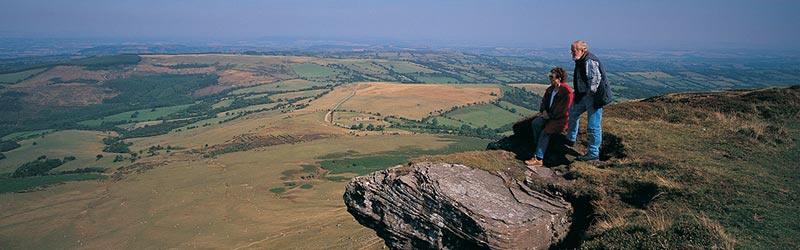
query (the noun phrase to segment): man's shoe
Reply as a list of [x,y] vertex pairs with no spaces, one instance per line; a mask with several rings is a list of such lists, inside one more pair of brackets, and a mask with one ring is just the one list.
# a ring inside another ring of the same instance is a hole
[[590,162],[599,161],[599,156],[593,156],[585,155],[581,155],[576,158],[576,160],[586,162]]
[[566,146],[570,147],[574,147],[575,145],[575,141],[571,141],[567,140],[565,144]]
[[544,164],[543,163],[541,159],[538,159],[535,157],[529,160],[524,161],[525,164],[529,166],[540,167]]

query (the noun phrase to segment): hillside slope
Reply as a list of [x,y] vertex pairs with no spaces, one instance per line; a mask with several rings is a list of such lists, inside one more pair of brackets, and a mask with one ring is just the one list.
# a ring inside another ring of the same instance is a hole
[[[525,167],[511,155],[502,150],[472,152],[415,159],[414,163],[433,162],[461,164],[523,179],[532,189],[562,195],[574,208],[573,223],[570,233],[557,248],[618,249],[642,248],[649,249],[719,248],[755,249],[800,248],[800,227],[796,222],[800,217],[800,203],[798,199],[800,171],[797,167],[800,160],[800,85],[794,87],[695,93],[676,93],[606,107],[604,123],[604,161],[596,163],[570,162],[549,168],[563,178],[543,178],[525,171]],[[587,143],[584,135],[580,135],[578,146],[573,150],[560,145],[550,146],[570,161]]]

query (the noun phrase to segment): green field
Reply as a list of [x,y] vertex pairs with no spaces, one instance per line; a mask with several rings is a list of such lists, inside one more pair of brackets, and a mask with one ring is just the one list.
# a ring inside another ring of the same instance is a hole
[[313,90],[294,92],[285,93],[281,94],[277,94],[270,97],[270,99],[275,100],[283,99],[284,100],[288,99],[312,97],[317,95],[327,90],[323,89],[316,89],[318,90]]
[[[461,126],[465,124],[469,126],[476,127],[473,125],[467,124],[450,118],[443,116],[435,116],[437,117],[432,117],[430,118],[435,118],[438,124],[452,127],[456,128],[460,128]],[[427,123],[431,123],[430,121]]]
[[13,133],[2,137],[1,140],[8,141],[18,141],[32,138],[41,136],[52,132],[56,130],[53,129],[44,129],[46,130],[25,131]]
[[[274,94],[270,93],[266,93],[264,94],[260,94],[250,95],[244,98],[245,99],[255,99],[264,97],[268,97]],[[295,93],[293,92],[288,92],[291,93]],[[271,98],[269,99],[274,99],[272,98]]]
[[379,170],[384,169],[389,167],[406,163],[406,161],[410,157],[398,155],[383,155],[381,156],[371,156],[356,158],[351,158],[336,160],[319,162],[323,168],[331,171],[330,174],[354,173],[360,175],[364,175]]
[[485,125],[489,128],[498,128],[504,125],[514,122],[525,115],[511,113],[492,104],[481,104],[457,109],[446,114],[447,117],[467,122],[479,127]]
[[[47,134],[43,137],[39,136],[18,142],[21,146],[13,150],[3,153],[8,157],[0,161],[0,173],[12,172],[23,164],[34,160],[41,156],[45,156],[52,159],[74,156],[76,160],[70,161],[55,169],[58,171],[78,169],[76,168],[97,167],[101,166],[106,167],[111,163],[114,153],[101,152],[105,145],[100,141],[104,138],[112,135],[96,131],[64,130]],[[106,157],[96,161],[96,154],[102,154]]]
[[254,93],[274,92],[279,91],[293,91],[310,88],[316,86],[325,86],[331,83],[318,82],[314,82],[306,80],[300,79],[294,79],[272,83],[264,84],[246,88],[239,89],[231,92],[230,95],[238,95]]
[[436,77],[418,76],[413,77],[418,81],[422,83],[459,83],[459,80],[454,78],[448,77]]
[[348,68],[363,74],[372,75],[383,75],[388,74],[388,71],[379,65],[376,65],[373,61],[370,61],[366,62],[357,62],[345,64]]
[[229,99],[222,100],[212,105],[213,110],[214,109],[223,108],[230,106],[230,105],[234,100],[233,98],[229,98]]
[[525,116],[535,113],[538,113],[538,110],[535,111],[521,106],[516,105],[506,101],[500,101],[499,105],[505,108],[506,109],[512,109],[512,108],[516,110],[516,114],[520,115]]
[[[98,126],[105,122],[131,121],[132,122],[147,121],[154,120],[176,113],[185,109],[192,105],[189,104],[185,105],[181,105],[149,109],[143,109],[125,112],[105,117],[100,119],[90,120],[79,122],[79,124],[89,126]],[[132,117],[135,113],[137,117]]]
[[340,73],[339,72],[331,68],[323,66],[318,64],[312,63],[302,63],[304,64],[292,65],[291,67],[300,77],[307,78],[321,78],[334,76]]
[[243,112],[253,111],[272,108],[278,105],[280,103],[266,103],[268,104],[263,104],[244,107],[243,108],[235,109],[223,112],[223,117],[226,112],[229,115],[236,115]]
[[84,66],[91,68],[105,68],[117,66],[127,65],[131,65],[139,63],[142,59],[137,55],[114,55],[112,56],[101,56],[84,58],[70,61],[65,64],[69,65]]
[[0,193],[16,192],[28,190],[41,186],[56,184],[74,181],[78,181],[102,179],[106,179],[106,175],[96,174],[65,174],[63,175],[50,175],[21,178],[0,178]]
[[3,74],[0,74],[0,83],[5,83],[12,84],[17,83],[24,80],[43,72],[47,70],[49,68],[37,68],[39,69],[34,69],[20,72]]
[[347,151],[340,154],[347,157],[334,159],[330,159],[331,154],[321,157],[327,159],[318,162],[324,169],[329,170],[331,174],[354,173],[359,175],[363,175],[397,165],[407,163],[409,159],[426,155],[449,154],[459,152],[484,149],[489,140],[480,139],[468,137],[452,136],[445,136],[440,141],[453,143],[445,147],[437,149],[424,149],[414,146],[410,146],[402,147],[396,150],[362,155],[354,155],[358,152]]
[[410,62],[400,61],[390,61],[388,62],[381,62],[380,64],[387,68],[388,68],[396,72],[401,74],[416,73],[431,73],[436,72],[431,70]]

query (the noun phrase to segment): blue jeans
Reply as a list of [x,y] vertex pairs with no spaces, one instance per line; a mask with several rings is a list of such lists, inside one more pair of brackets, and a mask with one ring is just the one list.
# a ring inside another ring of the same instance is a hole
[[599,156],[599,149],[602,142],[602,129],[601,125],[602,117],[602,108],[596,109],[594,107],[593,100],[593,96],[587,94],[578,102],[572,105],[569,111],[569,119],[567,133],[567,139],[570,141],[575,142],[577,138],[579,123],[579,116],[585,112],[588,112],[588,132],[590,135],[589,139],[590,139],[587,156],[594,157]]
[[535,156],[539,159],[543,159],[543,158],[548,146],[550,138],[550,134],[545,133],[544,128],[547,122],[548,121],[541,117],[537,117],[531,121],[534,139],[534,141],[537,141],[537,144],[535,152]]

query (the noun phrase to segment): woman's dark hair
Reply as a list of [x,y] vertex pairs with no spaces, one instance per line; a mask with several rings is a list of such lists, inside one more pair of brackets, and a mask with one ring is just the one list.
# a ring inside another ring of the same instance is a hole
[[567,78],[567,74],[565,70],[563,68],[559,67],[556,67],[550,70],[550,74],[554,76],[562,82],[566,82]]

